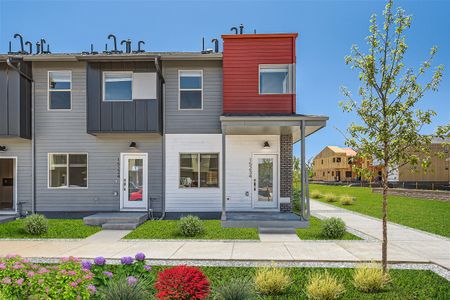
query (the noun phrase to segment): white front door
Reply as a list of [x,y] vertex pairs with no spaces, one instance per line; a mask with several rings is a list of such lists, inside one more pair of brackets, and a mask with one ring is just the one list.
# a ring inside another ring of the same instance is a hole
[[277,161],[277,155],[269,155],[255,154],[253,157],[253,167],[252,165],[253,172],[252,200],[254,208],[277,208],[278,204],[278,184],[277,186],[278,181],[277,176],[278,172]]
[[121,192],[120,196],[121,200],[121,210],[147,210],[148,206],[148,170],[147,153],[121,153]]

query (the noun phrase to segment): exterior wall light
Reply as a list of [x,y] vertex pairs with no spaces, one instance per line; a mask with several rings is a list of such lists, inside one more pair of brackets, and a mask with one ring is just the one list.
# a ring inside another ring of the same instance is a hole
[[265,141],[263,147],[265,149],[270,149],[270,145],[268,141]]
[[7,147],[5,146],[1,146],[0,144],[0,152],[6,152],[7,151]]
[[136,142],[131,142],[129,146],[129,149],[133,150],[137,148]]

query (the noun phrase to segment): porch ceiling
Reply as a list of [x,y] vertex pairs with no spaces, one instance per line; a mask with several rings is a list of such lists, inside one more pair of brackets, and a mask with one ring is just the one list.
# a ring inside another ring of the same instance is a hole
[[274,115],[225,115],[220,118],[222,125],[222,133],[226,135],[285,135],[292,134],[294,142],[299,141],[301,136],[301,121],[305,121],[305,137],[317,131],[326,126],[327,116],[295,115],[284,115],[286,116]]

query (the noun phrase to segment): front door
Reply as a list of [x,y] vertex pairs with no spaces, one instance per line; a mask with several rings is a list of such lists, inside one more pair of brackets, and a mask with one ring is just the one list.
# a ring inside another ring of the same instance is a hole
[[261,155],[253,155],[253,175],[252,173],[253,179],[252,200],[254,208],[277,208],[278,204],[278,194],[277,196],[278,187],[277,183],[278,181],[277,176],[278,172],[277,163],[277,155]]
[[121,153],[121,210],[147,210],[148,206],[148,172],[147,153]]
[[0,213],[9,213],[15,211],[16,185],[16,158],[0,158]]

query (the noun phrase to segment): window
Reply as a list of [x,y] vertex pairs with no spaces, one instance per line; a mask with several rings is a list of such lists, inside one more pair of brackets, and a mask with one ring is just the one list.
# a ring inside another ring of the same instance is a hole
[[323,158],[321,161],[321,164],[323,164]]
[[259,94],[292,94],[294,89],[293,87],[292,72],[292,65],[260,65],[259,70]]
[[71,71],[48,71],[48,110],[71,110]]
[[334,176],[334,171],[332,171],[331,175]]
[[203,87],[203,70],[192,71],[180,70],[179,73],[179,109],[202,109],[203,107],[202,101]]
[[350,171],[346,171],[345,175],[347,178],[351,178],[352,176],[352,172]]
[[336,161],[335,157],[334,159],[333,157],[333,163],[337,162]]
[[323,172],[323,176],[325,176],[325,172]]
[[336,157],[336,162],[339,163],[341,162],[341,158],[339,156],[337,159]]
[[48,186],[51,188],[87,188],[87,154],[49,154],[48,161],[49,159],[49,182]]
[[132,101],[132,84],[133,72],[103,72],[103,101],[109,101],[113,102],[120,101]]
[[193,153],[191,154],[180,154],[180,179],[179,188],[188,188],[219,187],[219,155],[216,153]]

